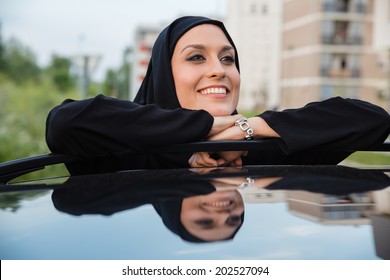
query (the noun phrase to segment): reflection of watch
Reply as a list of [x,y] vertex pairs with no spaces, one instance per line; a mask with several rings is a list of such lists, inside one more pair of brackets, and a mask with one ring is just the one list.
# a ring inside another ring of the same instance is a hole
[[254,182],[254,179],[253,179],[249,177],[247,177],[246,180],[246,182],[241,183],[239,186],[240,189],[244,189],[251,186]]
[[235,123],[236,126],[239,126],[242,131],[247,133],[247,135],[245,137],[246,140],[252,140],[253,138],[254,132],[250,125],[249,124],[247,118],[242,118],[238,120]]

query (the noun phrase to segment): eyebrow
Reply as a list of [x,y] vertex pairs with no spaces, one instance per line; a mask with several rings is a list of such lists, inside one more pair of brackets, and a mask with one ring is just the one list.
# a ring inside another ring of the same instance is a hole
[[[206,46],[201,44],[191,44],[189,45],[188,45],[181,50],[181,53],[183,53],[186,49],[191,48],[202,50],[206,49]],[[224,45],[221,50],[222,51],[226,51],[234,49],[231,45]]]

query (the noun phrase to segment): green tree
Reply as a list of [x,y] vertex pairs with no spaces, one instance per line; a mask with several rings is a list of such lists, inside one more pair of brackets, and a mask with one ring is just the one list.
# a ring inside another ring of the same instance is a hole
[[18,84],[21,84],[31,80],[38,80],[40,76],[40,69],[37,64],[35,55],[31,49],[24,45],[16,38],[11,38],[3,45],[2,56],[2,63],[3,65],[2,70],[5,75]]
[[114,69],[109,69],[106,71],[105,78],[103,85],[103,89],[104,93],[108,95],[117,97],[118,95],[118,86],[117,71],[113,70]]
[[128,99],[129,94],[130,82],[130,75],[131,71],[130,62],[130,57],[132,54],[132,48],[126,48],[123,52],[123,56],[122,63],[119,68],[114,70],[112,69],[107,70],[103,86],[104,93],[113,96],[117,97],[121,99]]
[[0,21],[0,73],[4,73],[5,67],[5,57],[4,59],[5,48],[2,36],[2,26]]
[[75,77],[71,75],[71,67],[72,63],[71,63],[70,59],[56,55],[52,55],[50,64],[47,68],[46,71],[53,83],[60,92],[65,92],[75,86]]

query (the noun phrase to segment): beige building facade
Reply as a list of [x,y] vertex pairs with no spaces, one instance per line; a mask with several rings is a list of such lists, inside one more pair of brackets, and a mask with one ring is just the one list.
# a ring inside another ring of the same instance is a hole
[[240,111],[258,111],[267,108],[274,108],[278,106],[280,102],[279,79],[280,81],[280,68],[281,24],[282,8],[283,0],[228,0],[227,15],[224,21],[231,36],[236,44],[239,54],[241,73],[241,82],[240,101],[238,107]]
[[374,0],[285,0],[283,7],[283,25],[282,29],[283,37],[281,61],[281,108],[302,106],[309,102],[325,99],[336,96],[362,99],[379,105],[383,107],[387,107],[388,68],[382,63],[380,55],[373,45],[374,16]]

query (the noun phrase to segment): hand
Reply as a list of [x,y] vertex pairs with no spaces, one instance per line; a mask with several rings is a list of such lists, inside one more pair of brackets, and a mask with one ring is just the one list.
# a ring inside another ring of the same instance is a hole
[[[248,118],[248,122],[254,132],[254,139],[265,138],[280,138],[281,136],[268,125],[265,120],[260,117],[252,117]],[[215,134],[209,136],[208,140],[241,140],[245,139],[246,133],[242,131],[239,127],[234,125],[234,122],[233,125]]]
[[[241,167],[242,163],[241,156],[247,152],[237,151],[232,152],[230,151],[228,152],[220,152],[217,154],[221,157],[218,160],[211,157],[212,153],[204,152],[200,152],[194,153],[191,157],[188,162],[191,167],[213,167],[224,166]],[[229,138],[230,133],[224,133],[227,129],[228,131],[232,130],[237,131],[237,127],[235,127],[235,122],[244,116],[240,114],[235,115],[218,117],[214,117],[214,122],[211,130],[208,136],[209,136],[208,140],[236,140],[241,138]],[[240,131],[241,131],[238,127],[238,135]],[[223,138],[217,139],[221,137],[221,133]],[[216,137],[214,135],[220,135]],[[228,137],[224,139],[223,137]],[[224,135],[227,134],[227,136]]]
[[209,133],[208,137],[210,137],[216,134],[220,133],[225,130],[231,127],[234,127],[236,121],[244,117],[242,116],[244,115],[238,114],[235,115],[218,117],[214,117],[214,122],[212,127]]
[[221,157],[219,159],[215,159],[210,156],[213,154],[206,152],[197,152],[192,155],[188,162],[191,167],[218,167],[225,166],[238,167],[242,167],[242,161],[241,156],[246,155],[247,152],[243,151],[229,151],[225,152],[220,152],[217,154]]

